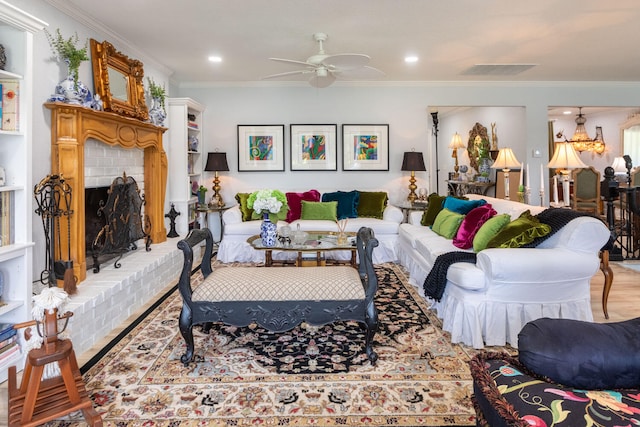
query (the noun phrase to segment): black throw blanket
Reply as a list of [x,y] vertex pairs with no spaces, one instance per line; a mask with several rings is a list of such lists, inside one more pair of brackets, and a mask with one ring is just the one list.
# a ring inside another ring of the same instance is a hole
[[[425,295],[440,302],[445,289],[447,272],[450,265],[457,262],[463,262],[476,263],[476,254],[467,252],[457,251],[442,254],[437,257],[431,270],[428,274],[423,285]],[[541,222],[551,227],[551,231],[546,235],[535,239],[530,243],[523,245],[524,248],[534,248],[553,235],[573,219],[583,216],[589,216],[597,218],[594,215],[569,209],[548,208],[534,216]]]

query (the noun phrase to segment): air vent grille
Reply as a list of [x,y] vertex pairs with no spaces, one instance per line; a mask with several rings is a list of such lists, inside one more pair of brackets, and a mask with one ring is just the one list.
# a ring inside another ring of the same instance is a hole
[[537,65],[538,64],[477,64],[462,72],[462,75],[517,75]]

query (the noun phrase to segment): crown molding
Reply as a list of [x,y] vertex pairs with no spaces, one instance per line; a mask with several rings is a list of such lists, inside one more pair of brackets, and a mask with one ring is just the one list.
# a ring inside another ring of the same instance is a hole
[[148,64],[155,69],[169,77],[174,71],[154,58],[146,54],[138,48],[134,44],[103,24],[99,21],[75,7],[70,2],[63,0],[44,0],[58,10],[92,30],[104,34],[108,41],[115,46],[117,45],[120,51],[126,50],[128,56],[134,56],[145,64]]

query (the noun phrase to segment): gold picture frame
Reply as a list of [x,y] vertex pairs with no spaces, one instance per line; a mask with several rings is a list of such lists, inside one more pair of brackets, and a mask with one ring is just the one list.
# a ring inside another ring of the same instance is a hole
[[144,75],[143,64],[140,60],[131,59],[117,50],[111,43],[105,41],[101,43],[91,38],[90,42],[92,58],[92,64],[94,79],[94,90],[103,102],[104,111],[111,111],[126,116],[146,121],[149,117],[148,110],[145,99],[143,79]]

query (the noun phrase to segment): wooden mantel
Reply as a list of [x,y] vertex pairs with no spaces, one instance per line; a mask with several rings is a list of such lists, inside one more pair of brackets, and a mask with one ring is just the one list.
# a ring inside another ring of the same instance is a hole
[[[167,157],[162,144],[162,138],[165,128],[109,112],[97,111],[77,105],[61,103],[44,103],[45,107],[51,110],[51,142],[52,174],[60,174],[72,188],[71,242],[71,257],[74,263],[74,273],[79,282],[86,278],[85,220],[84,216],[85,188],[84,165],[84,145],[87,139],[93,138],[110,145],[144,150],[144,164],[145,212],[150,221],[151,227],[150,233],[153,243],[165,242],[167,233],[164,223],[164,209],[167,180]],[[56,259],[68,259],[66,239],[62,239],[61,254],[56,253]],[[67,221],[60,221],[61,235],[67,236]]]

